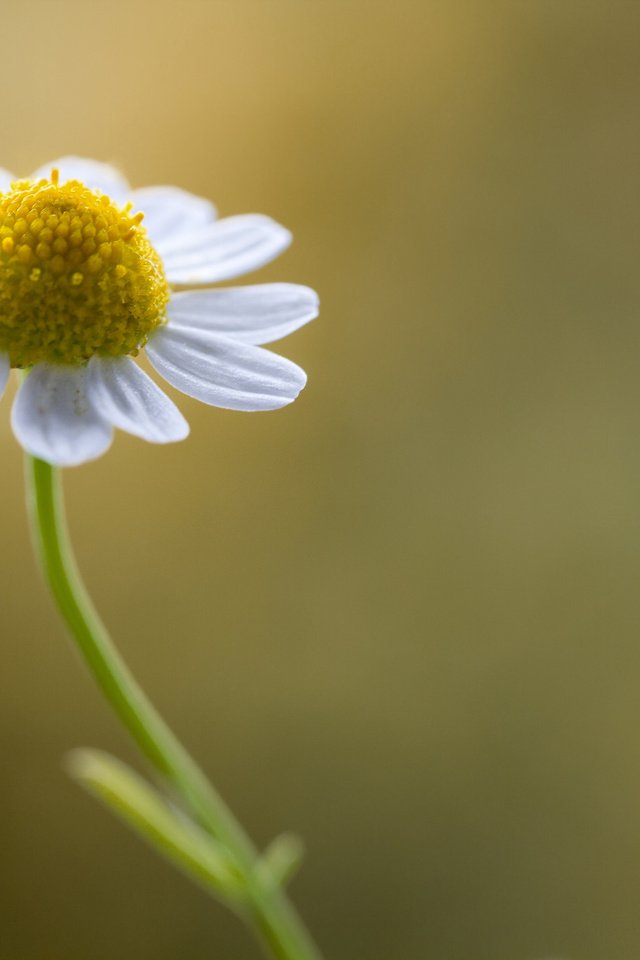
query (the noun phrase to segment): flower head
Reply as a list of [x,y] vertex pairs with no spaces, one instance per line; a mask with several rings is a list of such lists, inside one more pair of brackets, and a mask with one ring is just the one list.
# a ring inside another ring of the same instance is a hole
[[275,409],[293,401],[305,383],[305,373],[293,363],[260,347],[287,334],[317,316],[318,299],[311,289],[290,283],[175,292],[175,286],[202,285],[230,279],[267,263],[288,246],[291,234],[266,216],[244,215],[218,220],[210,202],[173,187],[150,187],[132,191],[117,170],[95,161],[67,157],[35,172],[28,180],[18,180],[0,169],[0,394],[5,387],[11,367],[27,369],[12,410],[12,426],[17,439],[29,453],[59,466],[75,465],[100,456],[110,446],[114,426],[158,444],[185,438],[189,427],[175,405],[133,360],[143,348],[156,371],[177,389],[210,405],[241,410]]

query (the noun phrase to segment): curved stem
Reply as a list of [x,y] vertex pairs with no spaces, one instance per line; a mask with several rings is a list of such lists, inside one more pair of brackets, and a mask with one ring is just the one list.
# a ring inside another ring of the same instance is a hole
[[67,531],[59,472],[48,463],[26,455],[27,501],[36,551],[44,574],[59,611],[71,634],[82,657],[102,692],[145,756],[180,795],[195,819],[223,844],[234,859],[245,885],[248,909],[267,954],[280,960],[321,960],[321,956],[282,890],[264,883],[255,869],[259,857],[252,843],[232,813],[140,688],[115,648],[95,609],[77,570]]

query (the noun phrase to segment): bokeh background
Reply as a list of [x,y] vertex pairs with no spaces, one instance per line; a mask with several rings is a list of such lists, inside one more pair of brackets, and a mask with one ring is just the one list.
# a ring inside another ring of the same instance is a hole
[[[68,152],[121,164],[133,184],[173,183],[214,199],[222,213],[265,212],[291,227],[297,240],[289,252],[249,281],[288,280],[314,285],[322,297],[322,318],[276,347],[309,370],[309,386],[297,404],[279,413],[250,415],[213,410],[181,398],[193,432],[186,443],[158,449],[121,434],[105,459],[66,473],[70,518],[81,564],[105,618],[139,678],[261,844],[286,827],[305,837],[309,857],[291,893],[331,960],[627,960],[640,955],[640,468],[639,167],[640,6],[592,0],[405,2],[63,2],[32,0],[2,8],[2,165],[21,173]],[[60,761],[70,748],[90,744],[138,761],[72,652],[39,580],[27,543],[19,450],[10,433],[6,397],[2,419],[0,766],[0,957],[4,960],[159,960],[258,957],[246,932],[67,780]]]

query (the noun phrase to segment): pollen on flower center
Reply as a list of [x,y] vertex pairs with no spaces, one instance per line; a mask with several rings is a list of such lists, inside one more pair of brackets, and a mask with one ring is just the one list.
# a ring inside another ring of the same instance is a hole
[[83,363],[95,354],[111,357],[137,353],[154,329],[164,322],[169,290],[160,259],[141,225],[143,214],[132,215],[130,205],[121,209],[107,196],[91,190],[78,181],[69,181],[60,187],[56,169],[49,180],[14,182],[8,192],[0,195],[0,351],[8,353],[12,367],[29,366],[42,361],[67,364]]

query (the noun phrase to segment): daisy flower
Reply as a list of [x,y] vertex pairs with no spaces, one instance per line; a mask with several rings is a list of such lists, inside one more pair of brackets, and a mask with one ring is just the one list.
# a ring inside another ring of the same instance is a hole
[[[318,302],[315,292],[301,285],[277,283],[211,290],[201,286],[232,279],[270,262],[290,244],[291,234],[265,215],[246,214],[217,220],[215,208],[208,201],[172,186],[152,186],[133,191],[117,169],[92,160],[68,157],[36,170],[28,179],[20,180],[0,168],[0,395],[13,367],[25,371],[14,402],[11,421],[17,439],[30,454],[57,466],[72,466],[97,458],[109,448],[115,427],[157,444],[185,439],[190,428],[176,406],[134,360],[143,349],[155,371],[176,389],[209,405],[247,411],[276,409],[293,401],[305,384],[306,376],[298,366],[260,346],[281,338],[317,316]],[[202,289],[176,292],[176,288],[192,285]]]

